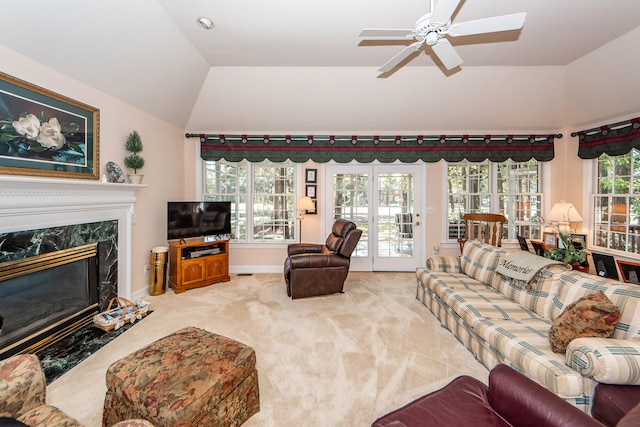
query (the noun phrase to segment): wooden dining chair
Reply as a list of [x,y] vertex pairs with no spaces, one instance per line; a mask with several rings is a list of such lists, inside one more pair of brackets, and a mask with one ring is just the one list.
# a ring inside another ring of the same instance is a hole
[[479,214],[466,214],[462,217],[465,224],[465,232],[464,237],[457,238],[460,245],[461,254],[465,242],[471,240],[479,241],[497,247],[501,247],[503,228],[506,221],[506,217],[500,214]]

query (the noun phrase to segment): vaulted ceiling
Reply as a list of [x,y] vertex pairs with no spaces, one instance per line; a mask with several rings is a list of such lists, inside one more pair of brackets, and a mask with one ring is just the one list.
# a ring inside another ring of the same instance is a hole
[[[34,59],[77,80],[118,98],[180,127],[185,127],[210,68],[231,66],[252,67],[372,67],[372,78],[400,78],[394,75],[380,76],[374,71],[410,42],[363,41],[357,36],[361,28],[413,28],[417,19],[429,11],[429,1],[425,0],[236,0],[232,1],[210,0],[6,0],[0,14],[0,44]],[[525,11],[527,16],[523,30],[479,36],[460,37],[450,40],[464,61],[460,73],[467,67],[490,66],[564,66],[640,26],[640,2],[632,0],[463,0],[452,20],[458,22]],[[405,62],[404,66],[439,67],[427,48]],[[195,22],[199,16],[209,17],[216,26],[210,30],[201,29]]]

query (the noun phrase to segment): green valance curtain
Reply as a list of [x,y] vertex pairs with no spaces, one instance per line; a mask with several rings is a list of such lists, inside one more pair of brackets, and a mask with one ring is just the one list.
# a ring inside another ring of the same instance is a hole
[[579,145],[578,156],[583,159],[593,159],[598,157],[604,153],[614,156],[628,153],[632,148],[640,148],[640,118],[634,118],[628,120],[599,127],[572,133],[572,136],[578,136],[579,140]]
[[201,144],[201,157],[206,160],[216,160],[239,161],[246,159],[251,162],[259,162],[265,160],[280,162],[287,160],[299,163],[311,160],[322,164],[331,160],[341,163],[346,163],[354,160],[361,163],[368,163],[375,160],[385,163],[399,161],[409,163],[421,160],[425,162],[436,162],[442,159],[452,162],[460,161],[466,159],[473,162],[480,162],[486,159],[497,162],[509,159],[520,162],[534,158],[539,161],[551,161],[554,156],[554,138],[561,138],[562,134],[542,135],[424,135],[381,136],[343,135],[238,135],[186,134],[186,138],[199,137]]

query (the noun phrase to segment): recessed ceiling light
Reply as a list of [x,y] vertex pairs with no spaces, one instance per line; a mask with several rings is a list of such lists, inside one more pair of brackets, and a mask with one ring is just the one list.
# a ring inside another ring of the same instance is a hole
[[208,30],[213,28],[215,24],[214,23],[211,19],[204,17],[199,17],[196,21],[201,27]]

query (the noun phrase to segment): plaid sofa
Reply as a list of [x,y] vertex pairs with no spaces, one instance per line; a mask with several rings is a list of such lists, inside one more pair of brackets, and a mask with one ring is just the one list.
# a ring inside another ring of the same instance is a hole
[[[469,240],[465,245],[461,257],[436,256],[428,259],[425,267],[417,269],[417,299],[431,311],[477,359],[489,369],[500,363],[507,364],[584,411],[589,413],[597,383],[640,385],[640,287],[621,283],[556,266],[545,269],[539,276],[536,285],[529,290],[511,281],[505,281],[497,271],[498,264],[508,252],[504,249]],[[602,290],[621,310],[622,316],[612,338],[580,338],[572,341],[565,354],[553,353],[549,339],[549,330],[553,321],[570,304],[585,295]]]

